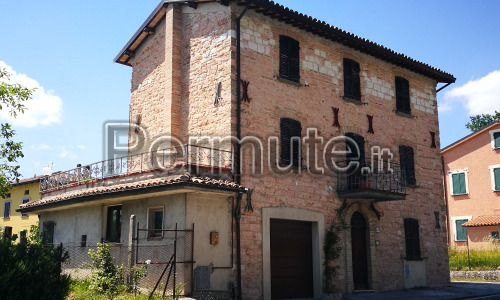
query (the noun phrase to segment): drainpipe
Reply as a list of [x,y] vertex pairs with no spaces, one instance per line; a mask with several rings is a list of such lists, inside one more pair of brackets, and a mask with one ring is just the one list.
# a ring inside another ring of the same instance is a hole
[[[241,155],[241,95],[241,40],[241,32],[240,23],[242,18],[248,9],[250,0],[247,0],[246,6],[236,19],[236,93],[236,136],[237,140],[236,142],[235,161],[234,159],[235,167],[235,180],[237,184],[241,184],[241,165],[240,161]],[[241,245],[240,240],[241,236],[240,231],[241,207],[242,194],[239,193],[236,200],[237,201],[234,216],[236,223],[236,252],[237,274],[237,299],[242,300],[242,291],[241,284],[242,286],[241,271]]]

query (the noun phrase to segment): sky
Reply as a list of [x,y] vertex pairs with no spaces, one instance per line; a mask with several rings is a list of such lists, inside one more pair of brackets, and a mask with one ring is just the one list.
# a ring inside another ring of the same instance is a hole
[[[79,164],[89,164],[103,159],[103,127],[106,122],[127,121],[130,98],[131,68],[113,62],[114,58],[158,4],[160,0],[107,0],[69,1],[55,0],[37,1],[33,0],[17,1],[0,0],[2,11],[0,15],[0,68],[6,68],[11,75],[11,80],[36,89],[33,99],[28,102],[26,113],[13,121],[5,111],[0,111],[0,122],[10,122],[17,133],[16,141],[23,141],[24,158],[20,160],[22,178],[42,174],[43,167],[50,167],[55,171],[69,170]],[[458,81],[438,93],[438,100],[441,148],[471,133],[465,126],[471,115],[491,113],[500,108],[500,1],[492,0],[475,1],[455,0],[362,0],[356,1],[334,0],[276,0],[280,4],[328,23],[454,75]]]

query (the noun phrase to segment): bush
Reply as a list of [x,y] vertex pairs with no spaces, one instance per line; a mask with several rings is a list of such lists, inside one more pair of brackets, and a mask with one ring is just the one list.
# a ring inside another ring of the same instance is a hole
[[[480,250],[472,249],[469,252],[471,270],[496,270],[500,268],[500,252],[496,249],[484,249]],[[465,270],[469,270],[469,260],[467,250],[448,249],[450,270],[454,271]]]
[[90,249],[88,253],[93,261],[87,265],[89,265],[91,272],[89,280],[89,288],[94,292],[100,294],[114,295],[118,292],[120,288],[124,287],[123,273],[123,269],[113,264],[111,255],[110,253],[111,245],[104,243],[97,243],[97,250]]
[[61,264],[68,258],[68,254],[63,250],[62,246],[56,247],[45,246],[36,241],[29,241],[26,243],[13,244],[15,238],[8,240],[0,240],[0,290],[2,299],[64,299],[68,293],[70,281],[67,275],[61,275]]

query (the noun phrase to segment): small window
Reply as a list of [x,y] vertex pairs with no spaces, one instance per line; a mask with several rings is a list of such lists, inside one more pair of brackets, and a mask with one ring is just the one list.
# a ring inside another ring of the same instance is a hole
[[300,52],[299,42],[287,36],[280,35],[280,47],[279,70],[279,74],[280,78],[281,78],[296,82],[300,82],[300,77],[299,50]]
[[152,208],[148,208],[148,229],[150,229],[148,236],[151,237],[161,237],[163,236],[163,232],[164,212],[164,208],[162,207],[150,207]]
[[489,131],[491,139],[491,145],[493,149],[499,149],[500,147],[500,129],[495,129],[497,130],[491,130]]
[[345,58],[343,59],[344,77],[344,97],[354,100],[361,101],[360,77],[360,65],[356,61],[349,59]]
[[27,230],[23,230],[19,231],[19,242],[25,244],[27,243]]
[[494,191],[500,191],[500,165],[495,165],[493,166],[489,166],[491,179],[492,189]]
[[466,223],[468,220],[469,219],[457,219],[459,220],[455,220],[455,228],[456,232],[455,237],[455,241],[467,241],[467,228],[462,226],[462,224]]
[[416,185],[415,167],[414,160],[414,153],[413,148],[408,146],[400,145],[399,147],[400,165],[401,169],[405,171],[406,184],[409,185]]
[[406,260],[420,260],[421,256],[419,236],[419,225],[418,220],[409,218],[405,218],[404,221],[405,236],[406,256]]
[[55,222],[53,221],[45,221],[44,223],[43,221],[42,234],[42,243],[46,245],[52,245],[54,242],[54,238]]
[[299,167],[301,164],[301,123],[296,120],[288,118],[281,118],[280,121],[281,143],[281,164],[284,166],[291,166]]
[[5,197],[6,198],[10,198],[11,197],[11,193],[7,193]]
[[29,190],[25,190],[24,193],[24,195],[29,195]]
[[122,210],[122,206],[112,206],[107,208],[107,220],[106,237],[106,241],[110,242],[119,243],[120,243],[121,233],[121,224]]
[[[24,204],[28,203],[30,199],[29,198],[25,198],[23,199],[22,200],[22,204]],[[29,215],[26,213],[21,213],[21,217],[26,217]]]
[[467,194],[466,177],[466,173],[463,172],[459,173],[451,174],[452,182],[452,195],[460,195]]
[[410,101],[409,86],[409,82],[405,78],[399,77],[395,77],[396,100],[396,110],[403,113],[408,114],[412,113],[411,112]]
[[500,240],[499,239],[499,232],[497,231],[492,231],[491,234],[491,240],[496,241]]
[[5,226],[4,229],[3,235],[3,239],[10,239],[12,236],[12,227],[10,226]]
[[5,201],[4,203],[4,207],[3,218],[10,218],[11,201]]

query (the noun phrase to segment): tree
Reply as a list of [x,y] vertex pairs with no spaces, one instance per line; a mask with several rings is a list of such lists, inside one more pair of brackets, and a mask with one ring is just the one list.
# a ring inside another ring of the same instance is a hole
[[491,123],[495,120],[500,118],[500,112],[496,111],[494,115],[487,114],[483,114],[474,116],[470,116],[470,122],[465,125],[467,128],[474,132],[487,125]]
[[[8,191],[8,190],[12,188],[11,182],[17,181],[21,174],[19,172],[19,166],[17,163],[17,159],[24,156],[22,152],[22,142],[14,142],[15,132],[8,123],[2,123],[0,126],[0,196],[4,197]],[[8,109],[11,116],[16,117],[18,113],[24,113],[25,107],[24,102],[31,99],[34,89],[29,89],[19,84],[9,83],[10,75],[6,70],[7,69],[0,68],[0,110],[4,109]]]

